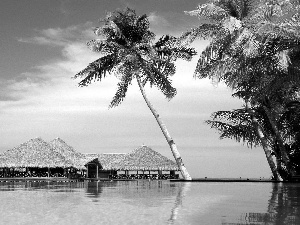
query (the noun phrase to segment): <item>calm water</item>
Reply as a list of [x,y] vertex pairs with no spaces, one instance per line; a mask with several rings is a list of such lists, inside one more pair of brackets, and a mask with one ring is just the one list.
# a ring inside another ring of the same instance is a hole
[[151,224],[273,224],[300,224],[300,184],[247,183],[174,183],[167,181],[121,181],[118,182],[0,182],[0,224],[65,224]]

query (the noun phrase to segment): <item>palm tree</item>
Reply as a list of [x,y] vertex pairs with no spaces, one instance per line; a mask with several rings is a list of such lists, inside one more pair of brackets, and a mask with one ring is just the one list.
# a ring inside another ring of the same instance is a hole
[[279,120],[279,125],[280,123],[279,129],[283,131],[283,134],[286,140],[288,140],[288,141],[285,145],[287,149],[290,156],[291,166],[294,170],[296,174],[300,174],[300,150],[299,152],[300,146],[300,122],[299,124],[300,118],[300,101],[298,100],[293,100],[295,101],[291,101],[286,104],[285,110],[282,114],[280,119]]
[[272,173],[274,180],[280,180],[280,172],[276,166],[274,162],[272,157],[275,153],[272,144],[274,140],[272,135],[270,135],[269,126],[268,122],[265,115],[261,112],[259,108],[253,108],[253,106],[250,110],[246,104],[244,108],[230,111],[218,111],[212,114],[212,120],[207,120],[206,123],[220,132],[220,139],[228,138],[236,140],[236,141],[245,143],[249,147],[255,147],[261,145],[265,151],[266,157]]
[[100,81],[108,74],[113,74],[120,79],[117,90],[111,102],[110,107],[116,107],[124,100],[129,86],[135,78],[143,97],[155,118],[169,145],[178,166],[184,179],[192,180],[185,166],[174,142],[160,116],[153,107],[146,95],[144,87],[148,83],[152,86],[156,86],[168,99],[172,99],[176,94],[176,90],[172,85],[170,76],[174,75],[176,69],[174,63],[176,59],[180,58],[186,60],[190,60],[196,53],[193,48],[189,48],[182,44],[179,39],[168,35],[161,37],[154,45],[153,42],[155,35],[149,30],[149,23],[147,15],[137,16],[134,10],[127,8],[125,10],[108,13],[102,26],[95,29],[95,34],[103,39],[96,39],[88,42],[88,46],[93,50],[103,54],[100,58],[90,64],[83,70],[76,74],[74,78],[82,78],[78,86],[87,86],[93,81]]
[[[195,77],[204,78],[208,77],[216,82],[224,81],[227,85],[243,95],[239,95],[244,99],[247,106],[248,113],[252,116],[252,126],[256,128],[256,133],[265,152],[270,167],[275,178],[281,179],[276,168],[271,156],[264,134],[263,126],[259,124],[257,119],[253,111],[253,107],[266,101],[272,99],[273,95],[286,87],[293,85],[299,86],[299,76],[295,76],[299,71],[299,48],[300,39],[299,30],[300,26],[299,13],[299,3],[295,3],[288,1],[259,1],[249,0],[242,1],[236,0],[213,0],[206,4],[200,5],[198,9],[187,13],[208,21],[197,28],[184,34],[182,37],[188,44],[197,38],[205,38],[211,40],[210,44],[201,54],[195,72]],[[288,164],[288,156],[283,144],[281,135],[275,125],[278,118],[274,109],[270,110],[266,107],[264,107],[273,129],[276,140],[280,145],[281,159]],[[298,8],[293,6],[298,4]]]

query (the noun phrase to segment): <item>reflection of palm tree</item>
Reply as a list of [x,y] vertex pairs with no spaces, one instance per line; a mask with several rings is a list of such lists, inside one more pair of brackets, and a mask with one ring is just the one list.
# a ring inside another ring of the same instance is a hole
[[190,189],[191,183],[185,182],[179,187],[178,193],[176,198],[174,207],[172,209],[170,219],[168,220],[172,225],[177,218],[179,209],[182,204],[182,201],[189,189]]
[[295,184],[280,184],[276,183],[274,184],[273,185],[273,189],[272,196],[276,196],[274,197],[277,198],[277,201],[269,202],[269,214],[274,215],[274,224],[300,224],[300,189],[299,185]]
[[240,217],[244,221],[238,221],[238,223],[232,223],[222,222],[222,225],[229,224],[233,225],[236,224],[266,224],[283,225],[287,224],[292,225],[300,224],[300,187],[298,184],[282,183],[273,183],[272,191],[268,206],[268,209],[266,213],[248,213],[244,214]]

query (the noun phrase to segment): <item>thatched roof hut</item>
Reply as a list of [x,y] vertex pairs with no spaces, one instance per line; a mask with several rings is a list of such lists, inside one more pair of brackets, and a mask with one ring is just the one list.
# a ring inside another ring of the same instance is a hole
[[126,154],[123,158],[110,164],[110,168],[117,170],[126,170],[135,171],[139,170],[158,171],[158,170],[165,171],[170,171],[172,170],[177,171],[179,170],[177,164],[173,161],[164,156],[157,152],[146,146],[141,146],[130,153]]
[[56,138],[49,143],[53,150],[63,156],[65,159],[70,161],[73,165],[73,167],[77,168],[78,169],[85,169],[85,165],[84,167],[86,160],[85,155],[79,152],[78,152],[72,147],[67,144],[62,139],[58,138]]
[[0,167],[37,167],[41,168],[48,167],[52,168],[59,167],[68,167],[73,166],[72,162],[64,158],[61,154],[57,152],[52,149],[51,145],[40,138],[35,138],[28,141],[12,149],[6,151],[0,154]]

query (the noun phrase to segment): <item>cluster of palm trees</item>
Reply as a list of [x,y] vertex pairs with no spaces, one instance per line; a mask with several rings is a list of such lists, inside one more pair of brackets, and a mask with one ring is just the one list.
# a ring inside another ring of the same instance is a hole
[[194,76],[198,78],[209,78],[216,82],[223,82],[234,90],[233,96],[243,99],[245,103],[243,108],[231,111],[221,111],[215,112],[207,123],[220,131],[222,138],[233,138],[238,141],[244,142],[251,146],[263,146],[274,180],[288,180],[295,174],[300,172],[300,160],[298,156],[300,145],[300,127],[299,123],[300,115],[299,87],[300,81],[299,75],[300,49],[300,6],[297,0],[212,0],[206,4],[199,5],[197,9],[186,13],[193,16],[198,16],[200,20],[199,27],[189,30],[180,37],[165,35],[155,42],[155,35],[149,30],[149,21],[146,15],[137,16],[134,10],[128,8],[107,14],[102,26],[95,29],[95,34],[101,38],[87,42],[91,49],[100,53],[101,57],[88,65],[85,69],[76,74],[75,78],[81,78],[79,86],[86,86],[96,80],[100,81],[108,74],[114,74],[119,78],[118,89],[109,107],[114,107],[120,104],[125,97],[130,84],[135,78],[146,102],[159,125],[170,147],[184,179],[191,180],[190,176],[184,165],[176,146],[160,116],[153,107],[146,95],[144,87],[148,84],[155,86],[169,99],[173,98],[176,94],[176,90],[172,85],[171,76],[175,74],[175,61],[179,59],[190,60],[197,52],[189,46],[196,39],[209,39],[210,43],[200,55]]
[[234,96],[243,99],[245,103],[243,108],[231,111],[223,111],[215,112],[212,116],[212,120],[207,121],[211,126],[219,130],[222,138],[232,138],[246,143],[251,146],[258,145],[263,146],[274,180],[287,180],[299,171],[300,160],[297,156],[300,147],[299,142],[300,134],[299,125],[299,89],[300,79],[299,75],[300,45],[300,8],[298,1],[265,0],[257,1],[246,0],[242,1],[224,0],[214,0],[207,4],[199,6],[198,9],[187,13],[204,18],[209,21],[185,35],[191,40],[199,37],[212,39],[209,45],[201,54],[195,73],[195,77],[212,79],[216,82],[223,82],[234,90]]

